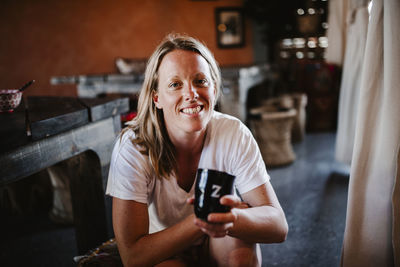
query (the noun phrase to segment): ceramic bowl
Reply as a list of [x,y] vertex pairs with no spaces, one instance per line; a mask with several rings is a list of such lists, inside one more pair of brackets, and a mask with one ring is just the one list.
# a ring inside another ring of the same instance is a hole
[[0,112],[11,112],[16,108],[17,108],[21,101],[22,93],[22,92],[17,89],[3,89],[5,90],[0,90]]

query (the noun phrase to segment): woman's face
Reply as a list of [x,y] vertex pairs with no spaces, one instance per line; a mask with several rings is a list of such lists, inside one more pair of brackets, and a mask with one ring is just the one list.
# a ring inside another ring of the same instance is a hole
[[215,98],[215,85],[211,78],[210,68],[206,60],[200,55],[194,52],[183,50],[175,50],[165,55],[159,67],[158,91],[154,93],[153,98],[156,107],[163,110],[165,124],[169,135],[179,137],[185,134],[194,133],[204,130],[212,115]]

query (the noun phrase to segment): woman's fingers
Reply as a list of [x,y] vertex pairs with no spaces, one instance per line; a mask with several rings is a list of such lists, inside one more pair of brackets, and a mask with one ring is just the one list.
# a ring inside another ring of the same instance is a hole
[[189,204],[193,205],[194,203],[194,197],[191,197],[189,198],[185,201]]
[[[232,195],[226,195],[220,198],[220,202],[222,205],[230,207],[230,211],[225,213],[213,213],[209,214],[207,218],[207,222],[200,219],[196,218],[194,222],[203,232],[212,237],[223,237],[228,235],[228,230],[232,228],[234,223],[237,219],[237,213],[239,212],[238,208],[239,209],[249,208],[249,205],[242,201],[239,197]],[[187,199],[188,204],[194,204],[194,197]]]
[[234,210],[231,210],[231,212],[223,213],[213,213],[209,214],[207,218],[208,222],[213,223],[232,223],[236,221],[237,216]]
[[203,232],[212,237],[223,237],[227,235],[228,234],[228,230],[233,227],[233,223],[232,222],[228,223],[208,223],[200,219],[195,218],[195,225],[199,227]]
[[207,218],[207,222],[197,218],[195,220],[195,225],[199,227],[203,232],[212,237],[223,237],[227,235],[230,228],[231,229],[237,217],[235,213],[231,211],[232,212],[222,213],[213,213],[209,214]]
[[[228,206],[232,208],[237,208],[244,209],[242,208],[247,208],[250,206],[246,203],[241,201],[242,200],[238,197],[233,195],[226,195],[221,197],[220,202],[223,205]],[[185,201],[189,204],[193,205],[194,203],[194,197],[190,197]]]
[[223,205],[228,206],[232,208],[238,208],[242,209],[245,208],[249,208],[249,205],[241,200],[238,196],[230,195],[226,195],[222,197],[221,196],[220,203]]
[[235,206],[240,204],[241,201],[239,197],[232,195],[225,195],[220,198],[220,202],[221,204],[226,206],[235,207]]

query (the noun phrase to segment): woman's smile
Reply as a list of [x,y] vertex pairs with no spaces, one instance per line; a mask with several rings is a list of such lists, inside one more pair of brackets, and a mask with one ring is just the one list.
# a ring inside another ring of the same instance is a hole
[[190,107],[182,108],[181,111],[182,113],[192,115],[198,114],[202,111],[203,107],[204,106],[198,105],[194,107]]

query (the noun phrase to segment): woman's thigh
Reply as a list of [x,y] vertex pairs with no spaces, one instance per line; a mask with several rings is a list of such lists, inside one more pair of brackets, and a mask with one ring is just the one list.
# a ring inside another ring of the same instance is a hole
[[209,246],[210,256],[217,266],[261,266],[261,252],[259,244],[245,242],[242,240],[228,236],[222,238],[210,238],[209,242]]
[[186,267],[187,265],[186,263],[179,259],[169,259],[167,260],[162,262],[154,266],[157,267]]
[[171,258],[155,266],[158,267],[167,267],[172,266],[181,267],[185,266],[192,267],[202,267],[206,266],[209,267],[213,267],[212,261],[210,262],[208,237],[205,237],[199,245],[192,246]]

